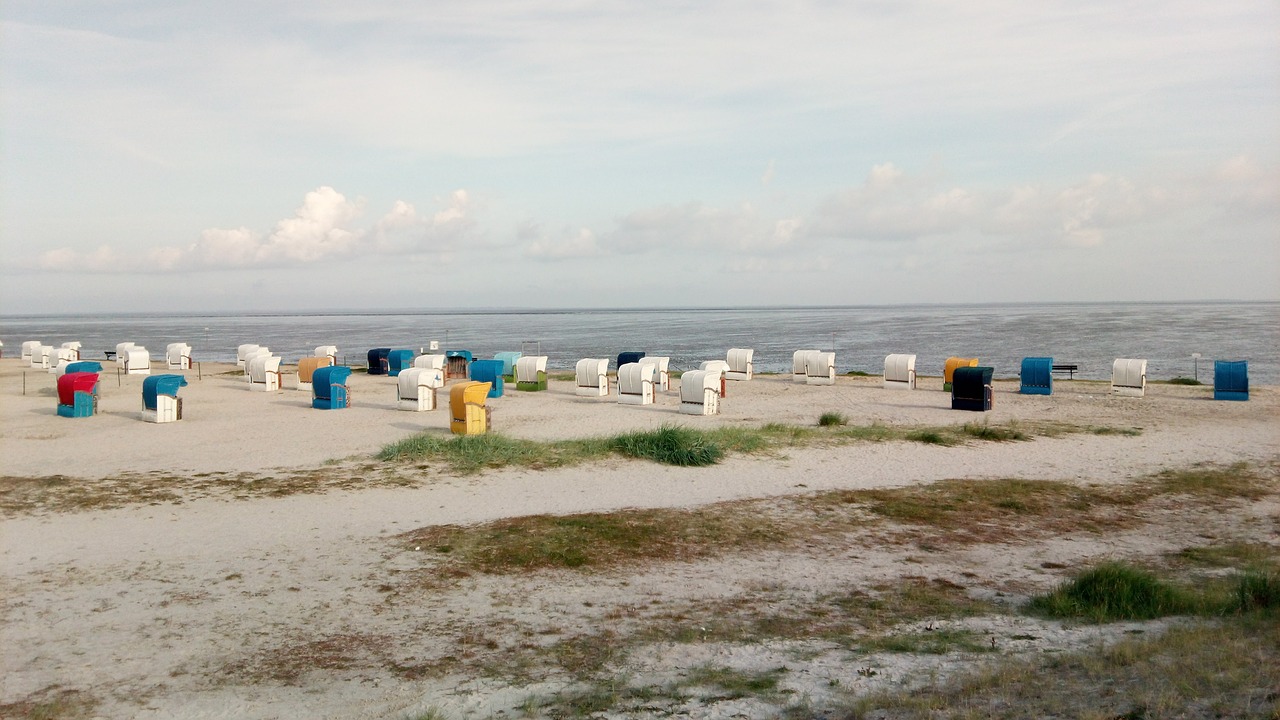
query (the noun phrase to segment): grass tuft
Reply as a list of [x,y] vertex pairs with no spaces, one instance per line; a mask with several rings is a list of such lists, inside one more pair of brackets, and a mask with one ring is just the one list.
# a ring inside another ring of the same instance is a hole
[[1167,381],[1169,384],[1178,385],[1199,386],[1204,384],[1196,379],[1184,377],[1175,377]]
[[656,430],[633,432],[617,436],[609,443],[613,449],[626,456],[651,460],[664,464],[695,467],[715,464],[724,456],[724,450],[709,438],[708,434],[694,429],[672,425],[664,425]]
[[847,425],[847,419],[842,413],[836,412],[825,412],[818,418],[818,425],[822,427],[842,426]]
[[1008,427],[1000,427],[992,426],[986,423],[967,423],[961,428],[964,434],[978,439],[990,441],[1020,441],[1028,439],[1027,434],[1018,429],[1012,422]]
[[1273,573],[1247,572],[1238,578],[1235,595],[1235,605],[1233,609],[1237,612],[1273,612],[1280,608],[1280,575]]
[[1192,612],[1198,609],[1196,600],[1185,592],[1157,578],[1149,572],[1123,564],[1108,562],[1086,571],[1047,594],[1033,598],[1027,607],[1031,613],[1053,618],[1077,618],[1099,623],[1126,620],[1145,620]]

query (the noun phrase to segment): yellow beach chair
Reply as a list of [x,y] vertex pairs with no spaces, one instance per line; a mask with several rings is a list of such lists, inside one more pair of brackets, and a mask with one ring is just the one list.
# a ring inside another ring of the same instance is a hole
[[450,390],[450,408],[451,416],[450,429],[453,434],[464,435],[476,435],[486,433],[490,426],[489,409],[486,404],[487,396],[491,387],[491,382],[469,382],[456,383]]

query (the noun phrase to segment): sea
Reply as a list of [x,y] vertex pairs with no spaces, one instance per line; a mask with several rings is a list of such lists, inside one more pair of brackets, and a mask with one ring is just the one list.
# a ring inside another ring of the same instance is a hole
[[703,360],[723,359],[729,348],[753,348],[755,371],[790,373],[793,352],[803,349],[835,351],[838,372],[860,371],[880,375],[886,354],[915,353],[919,375],[940,375],[947,356],[977,357],[1000,377],[1017,377],[1022,357],[1052,357],[1057,364],[1078,364],[1077,378],[1109,380],[1114,358],[1147,358],[1149,379],[1193,378],[1212,384],[1213,360],[1246,360],[1252,384],[1280,385],[1280,302],[1184,302],[1176,303],[1090,303],[703,308],[582,309],[393,309],[373,311],[100,314],[0,316],[0,349],[7,358],[19,355],[22,341],[37,340],[55,347],[66,341],[81,341],[85,359],[100,358],[122,341],[148,347],[154,361],[162,360],[167,343],[190,343],[195,362],[234,362],[238,345],[252,343],[268,347],[290,365],[319,345],[337,345],[343,364],[364,365],[369,348],[407,348],[417,352],[470,350],[475,358],[489,358],[501,350],[546,355],[550,369],[571,370],[581,357],[613,358],[625,350],[670,357],[672,370],[696,369]]

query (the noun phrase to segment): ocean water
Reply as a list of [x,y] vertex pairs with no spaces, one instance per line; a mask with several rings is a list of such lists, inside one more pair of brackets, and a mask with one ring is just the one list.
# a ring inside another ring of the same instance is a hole
[[1247,360],[1252,383],[1280,385],[1280,303],[1147,303],[1011,304],[709,309],[422,310],[302,313],[0,316],[0,340],[6,357],[17,355],[24,340],[39,340],[52,346],[78,339],[86,358],[99,357],[120,342],[131,341],[144,346],[160,361],[168,342],[190,343],[196,361],[233,361],[238,344],[263,344],[292,364],[319,345],[335,344],[347,364],[362,365],[370,347],[430,348],[471,350],[478,359],[509,350],[547,355],[549,368],[570,370],[580,357],[615,357],[630,349],[670,357],[673,370],[695,369],[702,360],[721,359],[731,347],[753,347],[757,372],[790,372],[792,353],[800,349],[835,350],[839,372],[859,370],[879,375],[887,353],[915,353],[920,375],[939,375],[947,356],[977,357],[1000,377],[1016,377],[1023,356],[1051,356],[1059,363],[1078,363],[1083,378],[1107,380],[1116,357],[1146,358],[1151,380],[1198,374],[1200,381],[1211,384],[1213,359]]

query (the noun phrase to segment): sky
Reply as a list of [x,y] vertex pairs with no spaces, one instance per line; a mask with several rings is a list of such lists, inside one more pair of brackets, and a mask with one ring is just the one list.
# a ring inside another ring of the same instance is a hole
[[715,306],[1089,301],[1280,300],[1280,5],[1273,0],[858,1],[596,2],[587,0],[347,1],[4,0],[0,19],[0,313]]

